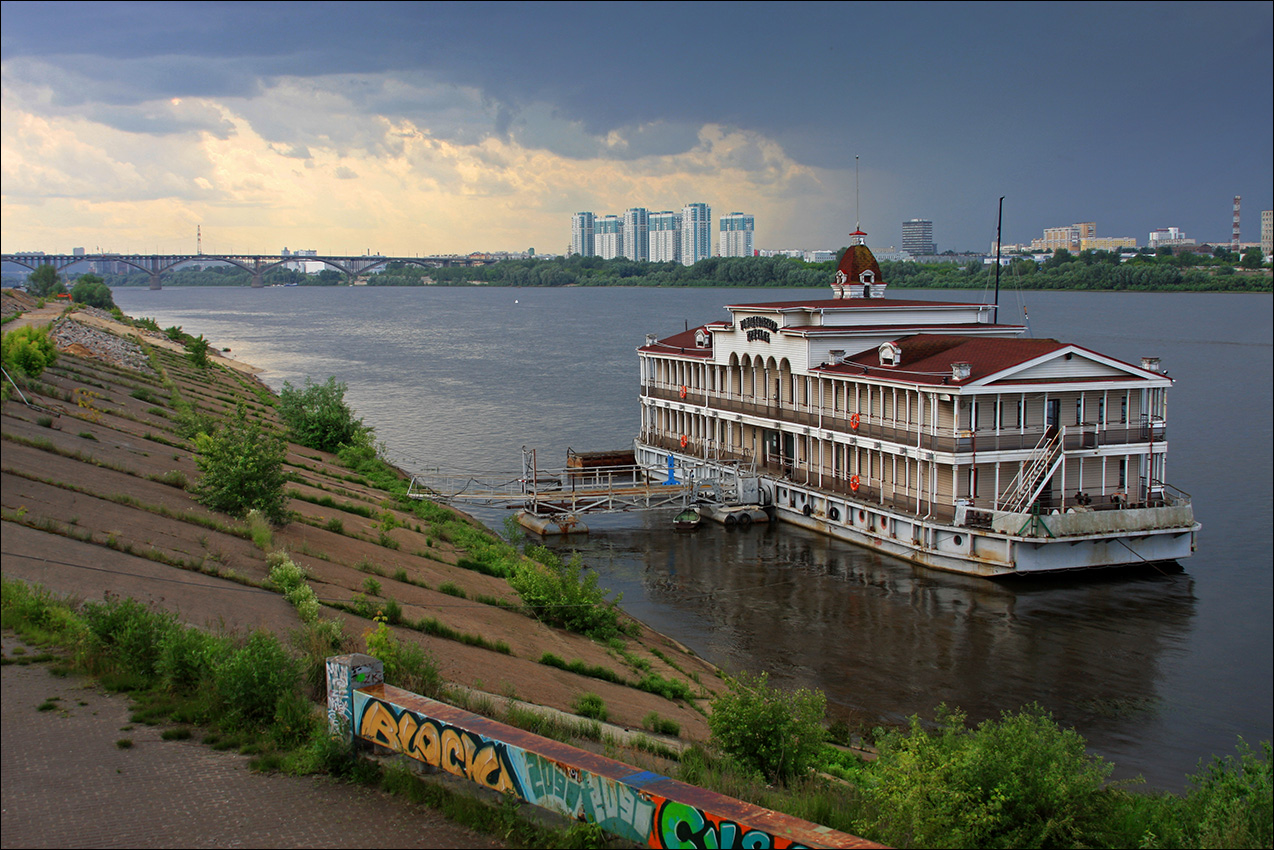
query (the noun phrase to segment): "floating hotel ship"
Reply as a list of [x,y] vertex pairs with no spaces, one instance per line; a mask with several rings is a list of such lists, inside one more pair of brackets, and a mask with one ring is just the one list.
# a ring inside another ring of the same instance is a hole
[[638,464],[710,483],[721,502],[763,507],[770,516],[934,568],[987,577],[1176,560],[1192,555],[1198,530],[1189,496],[1165,483],[1167,391],[1172,383],[1154,357],[1132,365],[1074,344],[1022,337],[1025,325],[998,324],[994,305],[892,299],[862,232],[857,230],[838,267],[828,299],[727,305],[730,320],[712,322],[660,340],[651,334],[640,349],[642,426],[634,447]]

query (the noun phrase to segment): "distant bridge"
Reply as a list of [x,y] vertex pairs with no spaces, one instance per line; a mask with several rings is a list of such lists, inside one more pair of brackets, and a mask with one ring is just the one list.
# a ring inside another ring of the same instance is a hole
[[351,281],[358,276],[395,263],[410,264],[428,268],[486,265],[498,261],[488,255],[408,257],[391,257],[374,255],[341,256],[222,254],[130,255],[103,253],[74,255],[33,253],[5,253],[0,256],[0,262],[15,264],[33,271],[43,265],[51,265],[59,272],[79,264],[96,263],[121,263],[150,275],[150,290],[162,289],[160,275],[190,263],[224,263],[236,266],[250,273],[252,277],[252,287],[263,288],[265,272],[291,262],[320,262],[345,274]]

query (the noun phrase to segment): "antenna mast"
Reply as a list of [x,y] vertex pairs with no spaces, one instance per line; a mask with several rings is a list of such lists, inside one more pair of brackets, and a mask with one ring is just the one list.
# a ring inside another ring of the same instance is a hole
[[1000,284],[1001,262],[1001,246],[1002,214],[1004,195],[999,198],[999,210],[997,218],[997,222],[995,288],[995,299],[993,311],[993,323],[998,323],[998,303]]
[[855,231],[861,231],[860,221],[861,222],[860,214],[859,191],[860,184],[859,175],[859,156],[855,155],[855,180],[856,202],[856,224]]
[[201,225],[197,225],[197,255],[202,255],[201,236]]

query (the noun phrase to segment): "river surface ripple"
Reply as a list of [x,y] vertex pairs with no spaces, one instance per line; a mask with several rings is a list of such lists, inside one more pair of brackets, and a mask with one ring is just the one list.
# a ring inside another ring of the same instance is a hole
[[[1201,758],[1232,752],[1239,735],[1252,743],[1272,737],[1274,661],[1271,429],[1274,319],[1269,295],[1029,292],[1002,297],[1001,321],[1015,321],[1029,309],[1032,336],[1064,339],[1136,364],[1143,355],[1159,356],[1177,383],[1170,394],[1168,482],[1193,495],[1202,526],[1198,552],[1177,571],[1108,572],[1061,579],[993,582],[936,572],[786,526],[732,532],[710,524],[695,535],[673,535],[665,514],[625,514],[591,519],[588,540],[551,545],[579,550],[631,613],[727,669],[767,670],[783,685],[822,688],[833,714],[857,722],[901,721],[915,712],[928,717],[940,702],[961,707],[975,721],[1036,701],[1087,738],[1092,750],[1117,764],[1116,777],[1144,776],[1150,786],[1179,791]],[[662,335],[726,316],[724,304],[827,295],[820,291],[623,288],[291,288],[116,289],[122,310],[204,336],[265,371],[261,377],[272,387],[335,376],[348,384],[347,398],[402,467],[518,472],[521,446],[536,447],[542,465],[561,466],[568,448],[585,451],[629,446],[639,424],[637,348],[648,331]],[[893,297],[980,301],[978,292],[897,292]],[[499,528],[503,513],[485,511],[482,519]]]

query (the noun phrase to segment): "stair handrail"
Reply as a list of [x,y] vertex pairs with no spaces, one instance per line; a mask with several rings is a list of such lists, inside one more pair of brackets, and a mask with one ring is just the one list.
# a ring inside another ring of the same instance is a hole
[[1018,473],[1005,489],[1006,498],[1002,502],[1006,511],[1013,513],[1020,513],[1036,498],[1043,485],[1054,470],[1062,455],[1062,429],[1047,429],[1033,449],[1031,455],[1020,467]]

